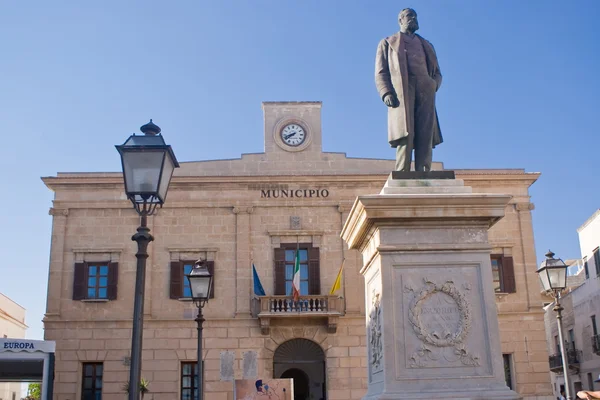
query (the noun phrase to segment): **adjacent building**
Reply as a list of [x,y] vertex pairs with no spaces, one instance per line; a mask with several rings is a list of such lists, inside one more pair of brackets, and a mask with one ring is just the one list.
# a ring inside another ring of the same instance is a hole
[[[25,338],[27,326],[25,322],[26,309],[21,306],[0,292],[0,338],[19,339]],[[12,382],[8,383],[0,383],[0,400],[11,400],[20,399],[21,391],[21,383],[17,382]]]
[[[561,299],[563,322],[563,331],[569,366],[569,375],[573,393],[583,390],[600,390],[600,353],[600,338],[598,329],[600,324],[600,208],[578,229],[583,268],[579,268],[576,274],[569,277],[568,282],[570,289]],[[550,304],[546,309],[545,321],[553,388],[557,396],[564,388],[565,383],[559,345],[556,314],[552,309],[554,304]]]
[[[349,251],[339,234],[357,195],[379,193],[395,162],[391,160],[349,158],[343,153],[322,152],[321,102],[267,102],[263,104],[265,153],[242,155],[240,159],[186,162],[175,172],[164,208],[147,220],[155,240],[150,244],[146,282],[143,372],[154,400],[192,399],[195,389],[196,336],[195,313],[186,276],[196,259],[204,259],[215,276],[213,297],[204,309],[204,390],[209,400],[233,399],[233,379],[294,378],[297,399],[361,399],[367,387],[364,281],[359,272],[363,259],[357,251]],[[46,340],[56,341],[55,400],[78,400],[101,392],[102,399],[123,399],[123,385],[128,379],[137,244],[130,240],[140,220],[124,195],[122,173],[60,173],[42,180],[55,193],[51,213],[53,221],[47,308],[44,319]],[[537,276],[529,188],[540,175],[519,169],[455,170],[456,176],[478,192],[512,194],[505,217],[490,230],[494,285],[508,385],[528,399],[553,399],[544,331],[543,298]],[[301,305],[290,302],[291,272],[296,251],[300,253]],[[256,297],[253,287],[253,265],[267,295]],[[344,267],[341,289],[329,295],[342,263]],[[443,169],[443,164],[435,163],[434,169]]]

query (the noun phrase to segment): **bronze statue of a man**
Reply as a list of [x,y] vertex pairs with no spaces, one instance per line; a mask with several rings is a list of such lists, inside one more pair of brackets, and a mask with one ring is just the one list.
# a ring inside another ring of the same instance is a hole
[[401,11],[399,15],[400,32],[384,39],[379,43],[376,56],[375,75],[376,86],[380,96],[388,108],[388,140],[391,146],[396,148],[396,171],[410,171],[413,148],[415,153],[415,171],[427,171],[431,169],[432,149],[443,141],[435,107],[435,95],[441,84],[442,78],[437,58],[432,44],[416,33],[419,27],[416,12],[412,9],[408,8]]

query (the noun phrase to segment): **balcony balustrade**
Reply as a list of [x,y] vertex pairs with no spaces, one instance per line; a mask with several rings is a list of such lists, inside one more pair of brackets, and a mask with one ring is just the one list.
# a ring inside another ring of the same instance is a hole
[[337,321],[339,316],[343,315],[343,300],[337,296],[333,295],[309,295],[305,296],[300,296],[295,302],[291,296],[261,296],[253,298],[253,315],[259,318],[262,334],[268,334],[271,320],[275,318],[323,318],[327,320],[327,331],[330,333],[335,333],[337,329]]
[[[577,349],[570,348],[566,350],[569,368],[575,371],[579,371],[579,368],[582,357],[582,352]],[[550,371],[557,373],[563,373],[562,357],[560,353],[553,355],[549,357]]]

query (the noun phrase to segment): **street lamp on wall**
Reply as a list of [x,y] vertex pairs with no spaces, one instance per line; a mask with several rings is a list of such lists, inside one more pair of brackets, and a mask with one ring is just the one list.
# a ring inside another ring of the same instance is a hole
[[554,254],[550,250],[545,254],[546,258],[541,264],[537,271],[544,290],[552,295],[555,299],[555,305],[553,309],[557,314],[558,336],[563,368],[567,400],[572,400],[569,377],[568,370],[569,370],[568,359],[563,338],[562,315],[563,308],[560,303],[561,293],[567,286],[567,266],[561,258],[555,259]]
[[203,395],[202,342],[202,336],[203,324],[205,320],[202,313],[202,309],[209,299],[212,287],[213,277],[203,260],[198,260],[187,277],[189,281],[193,301],[199,310],[196,318],[198,334],[197,353],[197,380],[198,400],[203,400]]
[[129,400],[139,400],[140,396],[141,366],[141,359],[143,332],[143,311],[144,305],[146,261],[148,257],[147,248],[149,243],[154,240],[147,225],[147,216],[154,214],[158,206],[162,207],[165,201],[169,185],[174,169],[179,166],[171,147],[165,143],[164,138],[160,135],[161,129],[151,121],[147,124],[143,125],[140,129],[144,135],[131,135],[124,144],[115,146],[121,157],[126,196],[132,203],[141,220],[137,233],[132,236],[132,240],[138,244],[135,288],[130,371],[130,383]]

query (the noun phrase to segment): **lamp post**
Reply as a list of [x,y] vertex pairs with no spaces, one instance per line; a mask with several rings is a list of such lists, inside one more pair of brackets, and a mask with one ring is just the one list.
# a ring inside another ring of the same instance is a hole
[[553,309],[557,314],[558,336],[563,368],[567,400],[572,400],[568,370],[569,370],[567,353],[564,345],[562,321],[562,314],[563,308],[560,303],[561,293],[566,287],[567,277],[567,266],[561,258],[555,259],[554,256],[555,254],[549,250],[545,255],[546,259],[541,263],[540,267],[537,271],[543,287],[545,291],[550,293],[555,299],[555,305]]
[[209,299],[212,287],[213,276],[201,259],[194,264],[194,267],[187,277],[189,281],[193,300],[198,309],[198,313],[196,319],[198,335],[197,352],[197,367],[198,395],[197,400],[203,400],[202,347],[202,326],[205,320],[202,313],[202,310],[204,306]]
[[124,144],[115,146],[121,157],[126,195],[141,218],[140,225],[137,229],[137,233],[132,236],[132,240],[137,242],[138,248],[136,255],[137,260],[134,302],[130,371],[129,384],[129,400],[139,400],[140,396],[141,366],[141,359],[143,332],[143,317],[145,286],[146,261],[148,257],[147,248],[149,243],[154,240],[147,225],[147,216],[154,214],[158,206],[162,207],[166,198],[168,188],[173,172],[179,165],[170,146],[166,144],[160,133],[161,129],[151,121],[147,124],[143,125],[140,129],[144,135],[131,135]]

